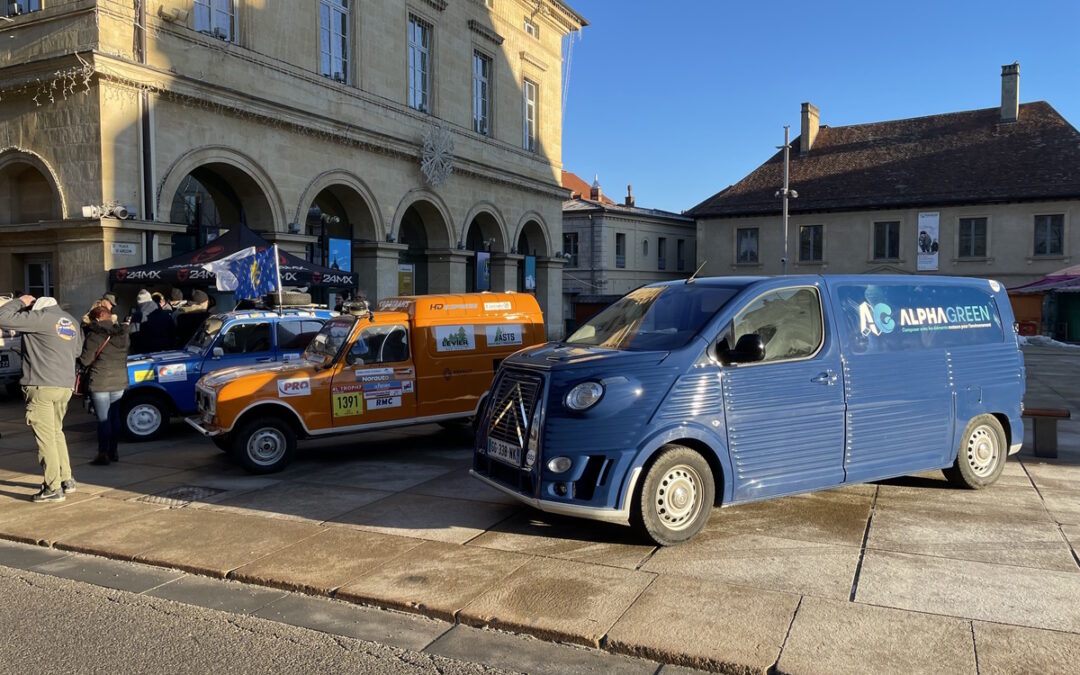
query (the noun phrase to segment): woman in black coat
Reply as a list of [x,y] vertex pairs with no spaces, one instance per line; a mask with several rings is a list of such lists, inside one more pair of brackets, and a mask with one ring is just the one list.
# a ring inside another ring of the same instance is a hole
[[91,464],[106,465],[119,459],[117,447],[121,428],[118,402],[128,385],[127,358],[129,347],[129,326],[127,322],[119,324],[114,321],[109,311],[103,307],[96,307],[89,313],[90,322],[79,364],[88,370],[88,387],[98,423],[98,454]]

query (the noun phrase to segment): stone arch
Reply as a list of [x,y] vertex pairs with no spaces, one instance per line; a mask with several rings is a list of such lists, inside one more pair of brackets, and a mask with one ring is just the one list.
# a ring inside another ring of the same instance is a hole
[[50,165],[38,153],[12,146],[0,149],[0,224],[9,224],[47,220],[59,220],[65,218],[67,213],[67,204],[57,176]]
[[491,248],[491,252],[502,253],[507,253],[511,247],[507,240],[505,219],[499,209],[491,202],[481,201],[474,205],[465,218],[461,227],[459,241],[465,242],[467,249],[470,230],[475,222],[479,227],[485,240],[496,239]]
[[167,218],[171,211],[174,198],[189,175],[197,170],[207,170],[217,174],[236,191],[236,195],[243,208],[247,225],[253,230],[283,232],[286,226],[287,217],[280,195],[268,173],[250,157],[235,149],[224,146],[205,146],[190,151],[176,159],[168,169],[158,191],[156,202],[159,220]]
[[[517,253],[547,257],[551,255],[553,251],[549,228],[541,215],[534,211],[529,211],[522,216],[518,223],[513,240],[513,245]],[[524,234],[529,243],[530,252],[519,250],[519,244]]]
[[327,171],[317,176],[307,187],[298,202],[293,222],[302,226],[310,208],[318,196],[329,189],[348,212],[353,228],[353,239],[379,241],[384,237],[385,227],[374,194],[362,179],[347,171],[338,169]]
[[456,244],[451,229],[453,221],[450,214],[450,210],[439,196],[433,192],[422,188],[416,188],[406,193],[399,203],[395,213],[390,234],[395,241],[400,241],[402,223],[410,209],[416,209],[423,221],[429,248],[451,248]]

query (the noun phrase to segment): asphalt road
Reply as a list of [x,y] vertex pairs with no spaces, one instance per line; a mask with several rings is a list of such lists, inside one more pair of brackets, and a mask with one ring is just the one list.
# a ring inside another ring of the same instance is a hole
[[453,675],[493,674],[510,672],[476,664],[319,632],[246,616],[226,613],[0,566],[0,672],[129,673],[376,673],[388,675],[426,673]]

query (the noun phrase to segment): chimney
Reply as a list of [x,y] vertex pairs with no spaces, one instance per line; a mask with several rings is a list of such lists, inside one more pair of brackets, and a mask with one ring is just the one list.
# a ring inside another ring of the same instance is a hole
[[800,155],[805,156],[809,153],[816,139],[819,128],[819,111],[812,103],[804,102],[801,107],[801,125],[800,148]]
[[634,207],[635,203],[634,197],[632,195],[632,185],[627,185],[627,194],[625,200],[625,205],[629,207]]
[[594,174],[594,181],[591,187],[590,194],[590,200],[600,202],[602,199],[602,190],[598,178],[598,174]]
[[1018,118],[1019,96],[1019,65],[1017,61],[1012,64],[1002,66],[1001,111],[999,120],[1003,123],[1009,123],[1016,122]]

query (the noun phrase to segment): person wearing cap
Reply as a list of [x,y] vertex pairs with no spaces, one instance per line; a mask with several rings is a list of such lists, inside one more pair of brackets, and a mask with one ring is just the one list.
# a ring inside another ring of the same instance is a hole
[[193,337],[209,314],[209,297],[203,290],[197,289],[192,292],[190,301],[176,313],[176,334],[177,346],[182,347]]
[[136,296],[136,306],[132,309],[127,318],[130,323],[131,351],[136,354],[146,353],[142,344],[144,340],[141,335],[144,325],[148,321],[151,314],[158,307],[154,304],[150,292],[145,288],[139,290]]
[[159,293],[153,293],[149,304],[140,304],[139,309],[140,322],[138,331],[134,335],[131,342],[132,353],[152,353],[164,351],[171,349],[175,346],[175,323],[171,314],[164,309],[165,302],[163,296]]
[[26,404],[26,422],[32,428],[38,448],[39,461],[44,471],[44,481],[40,491],[32,498],[34,502],[57,502],[65,500],[65,492],[73,492],[76,487],[72,474],[66,441],[63,430],[63,421],[75,382],[75,364],[83,345],[83,335],[74,319],[60,308],[54,298],[23,295],[0,306],[0,329],[22,332],[22,362],[23,374],[20,382]]
[[165,309],[175,316],[186,303],[181,289],[174,287],[170,288],[168,300]]

